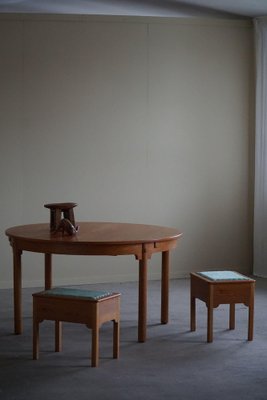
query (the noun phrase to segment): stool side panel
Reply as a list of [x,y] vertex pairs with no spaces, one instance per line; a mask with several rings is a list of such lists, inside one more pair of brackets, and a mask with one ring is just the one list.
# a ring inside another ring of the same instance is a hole
[[205,279],[201,279],[201,277],[198,277],[194,275],[191,275],[191,296],[199,299],[205,302],[208,300],[210,291],[210,287],[209,281],[208,281]]
[[115,320],[117,323],[120,319],[120,297],[118,296],[107,300],[108,301],[102,301],[98,303],[98,320],[99,324],[101,324],[108,321]]

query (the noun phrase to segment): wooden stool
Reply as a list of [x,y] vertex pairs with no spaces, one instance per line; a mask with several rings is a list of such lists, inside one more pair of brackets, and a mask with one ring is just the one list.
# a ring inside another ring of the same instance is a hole
[[63,217],[69,220],[74,227],[76,226],[75,221],[74,212],[73,208],[77,206],[77,204],[75,203],[69,202],[71,203],[57,203],[45,204],[44,207],[50,209],[50,231],[55,231],[57,228],[62,218]]
[[254,301],[254,292],[255,280],[249,278],[236,272],[230,271],[211,271],[205,272],[191,273],[191,302],[190,313],[191,331],[196,331],[196,298],[205,302],[207,307],[207,342],[213,342],[213,308],[217,307],[221,304],[230,304],[229,323],[229,329],[235,329],[235,303],[243,303],[249,308],[248,327],[248,339],[249,341],[253,340]]
[[92,350],[91,363],[92,367],[97,367],[99,358],[99,328],[104,322],[113,321],[113,358],[119,358],[119,333],[120,311],[120,293],[110,293],[102,291],[96,291],[65,288],[55,288],[33,294],[33,359],[39,359],[39,323],[45,320],[51,320],[55,321],[55,351],[61,351],[62,345],[62,326],[61,321],[86,324],[88,328],[92,329]]

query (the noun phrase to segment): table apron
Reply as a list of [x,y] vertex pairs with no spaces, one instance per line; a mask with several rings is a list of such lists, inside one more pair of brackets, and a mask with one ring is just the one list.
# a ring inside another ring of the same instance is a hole
[[69,242],[61,243],[51,243],[30,241],[12,238],[11,243],[14,250],[19,251],[27,251],[31,252],[51,254],[74,255],[104,255],[102,256],[134,255],[137,260],[141,260],[145,253],[147,258],[150,258],[153,253],[168,251],[176,247],[177,239],[159,242],[130,244],[102,244],[74,243]]

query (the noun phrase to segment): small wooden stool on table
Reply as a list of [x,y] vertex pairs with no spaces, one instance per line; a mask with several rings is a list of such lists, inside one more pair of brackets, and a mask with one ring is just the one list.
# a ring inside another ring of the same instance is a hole
[[72,202],[67,202],[69,203],[55,203],[45,204],[44,207],[49,209],[50,211],[50,230],[51,232],[56,231],[60,223],[62,218],[69,220],[71,224],[75,227],[76,226],[75,221],[74,212],[73,208],[77,206],[77,204]]
[[92,367],[97,367],[99,358],[99,329],[102,324],[109,321],[113,321],[113,358],[119,358],[119,333],[120,311],[120,293],[111,293],[103,291],[96,291],[67,288],[55,288],[48,290],[33,294],[33,359],[39,359],[39,323],[45,320],[50,320],[55,321],[55,351],[61,351],[62,343],[62,325],[61,321],[85,324],[88,328],[92,329],[92,350],[91,363]]
[[253,340],[254,303],[254,294],[255,280],[233,271],[209,271],[203,272],[191,273],[191,300],[190,315],[191,331],[196,331],[196,299],[199,299],[206,303],[207,309],[207,342],[213,342],[213,308],[217,307],[221,304],[229,304],[230,308],[229,317],[229,329],[235,329],[235,304],[242,303],[248,307],[248,339],[249,341]]

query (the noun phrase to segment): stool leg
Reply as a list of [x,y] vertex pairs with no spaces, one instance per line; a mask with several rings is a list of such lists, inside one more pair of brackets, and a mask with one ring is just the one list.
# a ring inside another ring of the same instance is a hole
[[248,329],[248,340],[251,341],[253,340],[253,334],[254,316],[254,300],[252,300],[250,306],[249,304],[249,308]]
[[35,318],[33,321],[33,358],[34,360],[38,360],[39,358],[39,320],[38,322]]
[[92,329],[92,342],[91,359],[91,363],[92,367],[96,367],[98,366],[99,354],[99,328],[97,327]]
[[212,305],[208,305],[207,308],[207,342],[212,342],[213,340],[213,309]]
[[229,328],[230,330],[234,330],[235,328],[235,304],[233,303],[231,303],[229,307]]
[[191,299],[190,314],[190,327],[191,331],[195,331],[196,329],[196,298],[191,295]]
[[119,343],[120,339],[119,334],[119,321],[117,321],[113,320],[113,358],[119,358]]
[[207,306],[207,342],[209,342],[209,343],[213,341],[213,317],[214,293],[214,289],[213,285],[210,285],[209,287],[208,300],[206,304]]
[[55,352],[61,352],[62,350],[62,322],[60,321],[55,321]]
[[55,209],[54,218],[54,224],[53,229],[54,227],[53,231],[54,230],[58,227],[59,222],[60,224],[61,216],[61,210],[59,209]]
[[249,307],[248,326],[248,340],[251,341],[253,340],[253,335],[254,317],[254,291],[255,283],[254,283],[250,285],[250,293],[248,307]]
[[66,219],[67,217],[74,226],[75,226],[74,210],[73,209],[69,209],[67,215]]

